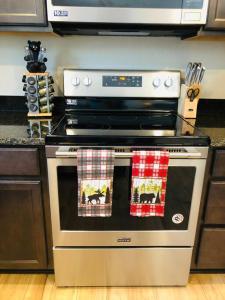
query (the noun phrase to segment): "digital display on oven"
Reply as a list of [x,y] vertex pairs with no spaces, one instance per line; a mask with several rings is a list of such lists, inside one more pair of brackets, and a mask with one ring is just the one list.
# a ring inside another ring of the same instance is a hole
[[126,76],[120,75],[122,76],[103,76],[103,87],[142,87],[142,76]]

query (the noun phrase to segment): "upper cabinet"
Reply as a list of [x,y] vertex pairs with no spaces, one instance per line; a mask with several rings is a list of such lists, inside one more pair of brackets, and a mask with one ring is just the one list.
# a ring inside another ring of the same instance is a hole
[[22,0],[18,1],[14,0],[3,0],[5,1],[0,1],[0,25],[30,25],[47,26],[46,8],[46,4],[45,0]]
[[209,8],[207,24],[206,23],[205,29],[214,30],[225,30],[225,0],[210,0],[209,3]]

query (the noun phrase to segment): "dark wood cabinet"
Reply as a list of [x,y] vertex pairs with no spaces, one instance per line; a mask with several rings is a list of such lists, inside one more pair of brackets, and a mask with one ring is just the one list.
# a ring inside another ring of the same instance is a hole
[[46,7],[46,1],[44,0],[22,0],[18,1],[12,0],[3,0],[5,1],[0,1],[0,25],[32,25],[47,26]]
[[215,157],[212,169],[212,176],[215,177],[225,177],[225,150],[216,150],[215,153]]
[[0,254],[0,269],[42,269],[46,268],[46,251],[44,225],[43,210],[41,198],[41,186],[39,181],[0,180],[0,225],[1,231]]
[[225,30],[225,0],[209,0],[209,7],[207,23],[205,27],[205,29],[212,30]]
[[207,204],[205,218],[205,224],[221,224],[221,225],[225,224],[225,181],[214,181],[214,180],[210,182],[209,191],[207,199]]
[[0,251],[0,269],[16,270],[35,269],[53,269],[51,227],[47,176],[45,152],[43,146],[33,147],[3,147],[0,147],[0,226],[1,230]]
[[196,238],[196,240],[192,262],[192,269],[206,270],[210,270],[214,269],[223,270],[225,269],[225,252],[224,248],[225,242],[225,149],[220,148],[211,148],[206,170],[202,200]]
[[225,242],[225,229],[207,228],[205,228],[202,233],[202,237],[201,237],[199,253],[198,266],[199,269],[225,269],[225,248],[224,250]]
[[32,148],[1,148],[0,151],[0,175],[17,176],[39,176],[40,174],[39,162],[38,157],[38,149]]

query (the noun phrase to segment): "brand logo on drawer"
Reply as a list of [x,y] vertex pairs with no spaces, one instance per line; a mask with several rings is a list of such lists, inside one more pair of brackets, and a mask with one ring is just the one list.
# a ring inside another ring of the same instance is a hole
[[131,242],[131,238],[118,238],[117,241],[119,243],[130,243]]
[[54,10],[54,16],[64,17],[68,16],[68,11],[58,10]]

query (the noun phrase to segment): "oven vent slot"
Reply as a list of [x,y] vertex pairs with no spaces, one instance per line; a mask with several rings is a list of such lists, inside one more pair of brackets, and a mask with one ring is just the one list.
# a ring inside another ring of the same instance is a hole
[[167,149],[165,150],[171,153],[187,153],[188,151],[186,149],[182,148],[173,148],[171,149]]
[[70,147],[68,150],[70,152],[76,152],[77,150],[77,148]]
[[[118,153],[123,153],[132,152],[130,150],[123,148],[119,148],[115,149],[115,152]],[[79,148],[71,147],[67,150],[70,152],[76,152],[78,149]]]
[[119,148],[115,149],[115,152],[118,153],[125,153],[130,152],[130,150],[122,148]]
[[[167,151],[171,153],[187,153],[187,150],[184,148],[170,148],[168,149],[164,149]],[[131,150],[130,149],[122,148],[116,148],[115,151],[117,153],[124,153],[131,152]],[[69,150],[69,152],[76,152],[77,150],[77,148],[75,147],[70,147]],[[146,148],[147,152],[149,150],[154,150],[155,149],[147,149]],[[158,149],[156,149],[155,150],[161,150],[161,149],[156,148]]]

